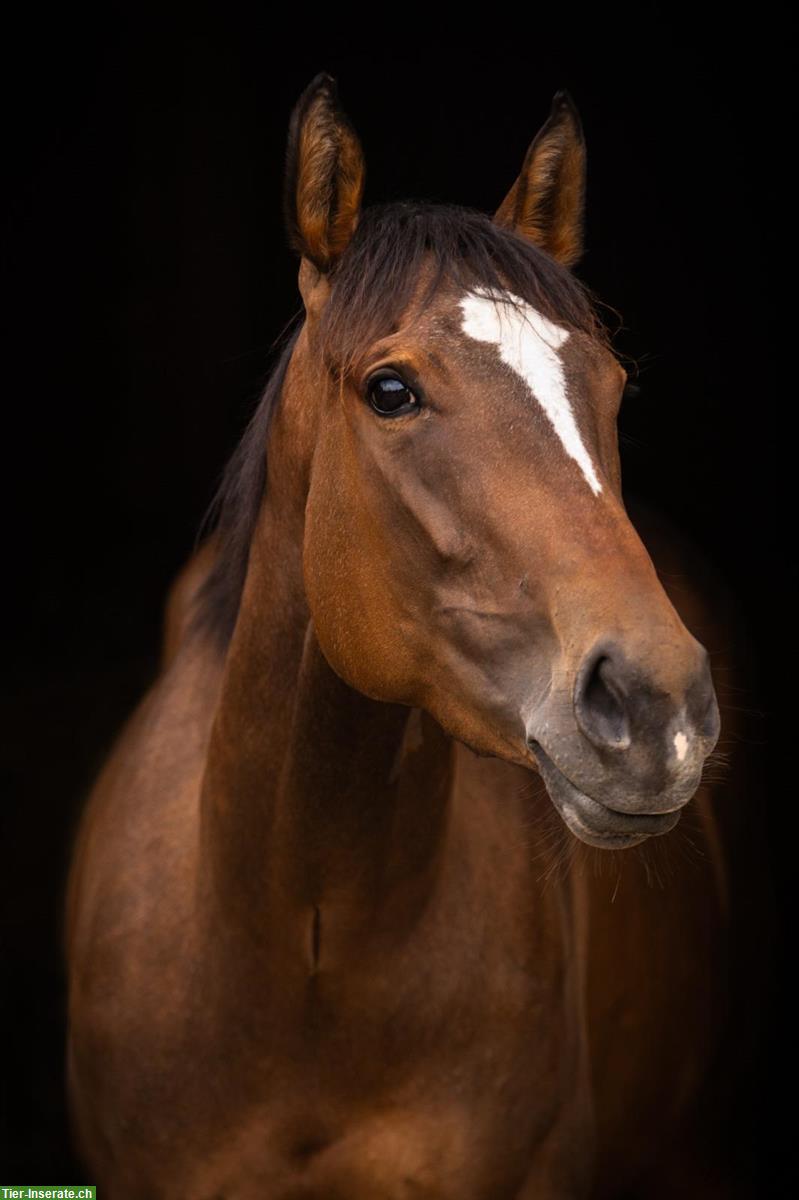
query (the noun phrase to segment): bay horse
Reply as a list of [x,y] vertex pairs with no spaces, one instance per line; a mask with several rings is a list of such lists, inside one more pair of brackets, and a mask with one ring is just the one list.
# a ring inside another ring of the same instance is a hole
[[401,1200],[492,1200],[713,1194],[702,1152],[709,1082],[722,1045],[730,925],[732,792],[702,774],[719,737],[720,715],[704,637],[720,672],[734,669],[723,612],[689,549],[655,522],[647,549],[622,500],[616,419],[627,378],[587,288],[570,271],[581,255],[585,183],[584,133],[572,97],[560,91],[496,214],[418,201],[362,206],[365,160],[332,78],[323,72],[304,91],[291,117],[285,175],[286,220],[304,306],[222,485],[216,528],[175,582],[168,601],[163,669],[104,766],[81,823],[70,875],[66,917],[69,994],[68,1078],[75,1136],[103,1196],[116,1200]]

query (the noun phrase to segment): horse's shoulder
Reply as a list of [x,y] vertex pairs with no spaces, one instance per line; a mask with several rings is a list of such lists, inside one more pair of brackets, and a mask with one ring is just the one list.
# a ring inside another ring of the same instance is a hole
[[107,945],[109,961],[118,962],[118,949],[135,945],[139,936],[152,937],[154,915],[159,908],[179,908],[176,897],[183,890],[184,875],[194,868],[193,856],[185,849],[195,844],[202,770],[221,677],[222,661],[217,650],[200,637],[185,638],[124,725],[93,786],[78,827],[68,885],[65,928],[67,947],[82,945],[84,954],[94,953],[99,941]]

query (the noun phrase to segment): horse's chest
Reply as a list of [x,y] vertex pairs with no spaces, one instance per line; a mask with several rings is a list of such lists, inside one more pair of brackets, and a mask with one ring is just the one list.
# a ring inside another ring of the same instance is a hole
[[[156,1073],[174,1081],[174,1095],[162,1098],[152,1140],[186,1148],[178,1161],[170,1162],[175,1193],[197,1200],[272,1200],[353,1200],[415,1196],[475,1200],[515,1196],[537,1158],[553,1156],[557,1167],[582,1133],[582,1057],[576,1016],[567,1000],[562,972],[538,977],[505,953],[495,962],[487,949],[484,962],[443,977],[410,963],[403,975],[368,967],[359,978],[320,975],[298,990],[283,986],[275,991],[276,1001],[259,1016],[232,1023],[229,1010],[214,1018],[205,1013],[165,1072],[163,1062]],[[138,1113],[136,1143],[148,1143],[148,1113]],[[136,1093],[142,1095],[141,1062],[136,1067]],[[552,1151],[553,1138],[564,1150]]]
[[202,1132],[197,1186],[214,1181],[207,1197],[248,1200],[268,1194],[276,1200],[353,1200],[417,1196],[453,1200],[490,1200],[516,1196],[536,1162],[557,1173],[573,1167],[566,1161],[575,1144],[587,1144],[576,1033],[553,1012],[543,1009],[530,1013],[546,1021],[538,1034],[535,1025],[517,1026],[509,1007],[504,1018],[482,1019],[467,1007],[423,1028],[417,1015],[362,1013],[352,1023],[328,1013],[314,1031],[285,1031],[283,1047],[250,1073],[241,1061],[242,1078],[228,1085],[242,1097],[225,1121]]
[[[545,1195],[560,1195],[557,1184],[570,1177],[577,1181],[582,1171],[575,1165],[575,1146],[585,1145],[582,1108],[575,1100],[561,1107],[552,1125],[537,1127],[531,1139],[530,1122],[518,1111],[515,1121],[482,1111],[460,1096],[435,1094],[429,1098],[376,1098],[374,1104],[328,1111],[328,1122],[320,1123],[308,1110],[280,1115],[255,1110],[243,1115],[237,1129],[206,1156],[193,1157],[180,1183],[187,1184],[186,1197],[219,1200],[301,1200],[405,1200],[410,1196],[441,1200],[498,1200],[518,1197],[534,1171],[545,1185]],[[581,1194],[576,1187],[563,1193],[571,1197]]]

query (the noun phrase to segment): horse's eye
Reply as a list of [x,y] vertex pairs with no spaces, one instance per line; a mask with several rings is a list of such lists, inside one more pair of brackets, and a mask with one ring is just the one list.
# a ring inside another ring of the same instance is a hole
[[378,376],[369,382],[367,389],[369,402],[374,411],[382,416],[397,416],[414,411],[419,408],[419,400],[411,389],[400,379],[394,376]]

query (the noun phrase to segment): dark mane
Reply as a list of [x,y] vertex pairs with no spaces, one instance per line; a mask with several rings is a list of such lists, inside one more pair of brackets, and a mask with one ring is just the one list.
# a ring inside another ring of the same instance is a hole
[[289,362],[302,326],[300,322],[289,335],[257,406],[237,447],[226,466],[221,482],[205,516],[197,539],[211,529],[217,546],[214,564],[200,591],[194,624],[202,629],[208,629],[224,643],[230,639],[237,616],[249,558],[249,548],[266,486],[268,433],[271,418],[279,400]]
[[425,258],[430,257],[434,269],[420,302],[421,306],[430,300],[445,276],[465,288],[476,286],[506,289],[532,305],[545,316],[608,344],[608,334],[596,312],[597,301],[588,288],[565,268],[526,239],[493,222],[489,215],[460,206],[408,201],[366,207],[354,235],[331,278],[333,285],[330,300],[323,314],[320,331],[327,356],[344,371],[359,347],[391,332],[410,303]]
[[[421,303],[428,301],[446,276],[465,288],[477,286],[509,290],[551,319],[609,345],[609,336],[596,311],[596,301],[589,289],[565,268],[521,236],[494,223],[488,215],[463,207],[425,202],[406,201],[365,207],[349,246],[331,273],[332,292],[319,329],[326,358],[343,372],[361,346],[395,330],[416,289],[423,262],[428,256],[434,267]],[[249,548],[267,482],[266,450],[270,420],[278,399],[301,325],[291,333],[246,432],[229,463],[205,524],[213,524],[218,545],[216,562],[201,591],[197,616],[200,624],[226,643],[235,624],[248,563]]]

